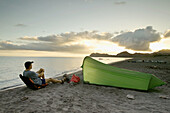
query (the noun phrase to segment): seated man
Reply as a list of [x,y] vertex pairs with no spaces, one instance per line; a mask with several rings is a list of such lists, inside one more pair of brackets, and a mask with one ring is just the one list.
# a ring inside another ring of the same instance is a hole
[[25,61],[25,66],[26,70],[24,70],[23,75],[23,76],[31,78],[33,80],[34,84],[42,85],[43,84],[52,82],[53,83],[62,83],[63,84],[67,79],[66,75],[64,75],[64,79],[63,80],[53,79],[52,78],[46,79],[44,75],[44,69],[41,68],[40,70],[36,72],[32,71],[31,72],[32,67],[32,63],[34,62],[27,61],[26,63]]

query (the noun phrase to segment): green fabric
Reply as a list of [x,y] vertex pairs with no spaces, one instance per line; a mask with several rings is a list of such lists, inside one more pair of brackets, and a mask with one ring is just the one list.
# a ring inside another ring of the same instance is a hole
[[163,85],[166,83],[154,76],[154,75],[130,70],[119,68],[102,63],[88,56],[84,58],[84,59],[82,67],[83,69],[83,78],[85,83],[88,82],[86,83],[101,85],[113,86],[118,87],[135,89],[142,90],[146,90],[151,89],[157,86]]

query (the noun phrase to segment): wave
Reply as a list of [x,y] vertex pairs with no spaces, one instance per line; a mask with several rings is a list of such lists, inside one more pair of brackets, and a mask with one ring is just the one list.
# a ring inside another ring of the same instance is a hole
[[2,83],[13,81],[18,79],[19,78],[16,78],[12,79],[0,81],[0,85]]
[[15,88],[19,86],[22,86],[24,84],[18,84],[10,86],[9,86],[1,88],[0,87],[0,91],[7,90],[7,89],[11,89]]

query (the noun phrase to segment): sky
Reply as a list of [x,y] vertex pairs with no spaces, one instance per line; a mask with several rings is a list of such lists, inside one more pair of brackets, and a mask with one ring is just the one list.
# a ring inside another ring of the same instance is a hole
[[170,0],[0,0],[0,56],[33,56],[64,57],[76,57],[88,55],[94,52],[102,53],[115,54],[125,51],[132,53],[136,52],[145,53],[149,53],[158,51],[162,49],[170,49],[170,11],[169,13]]

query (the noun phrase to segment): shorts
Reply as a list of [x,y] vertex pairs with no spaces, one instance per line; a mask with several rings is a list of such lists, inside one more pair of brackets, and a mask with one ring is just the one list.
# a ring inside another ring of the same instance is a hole
[[46,84],[45,79],[41,79],[42,83],[42,84]]

